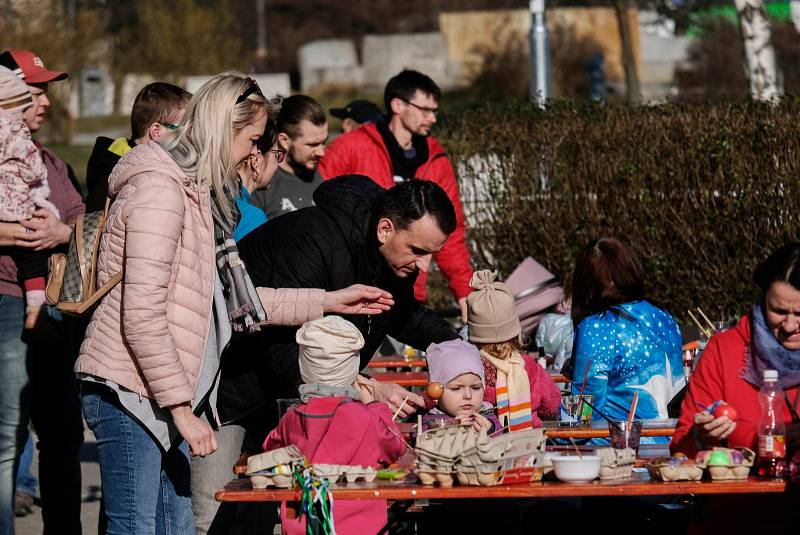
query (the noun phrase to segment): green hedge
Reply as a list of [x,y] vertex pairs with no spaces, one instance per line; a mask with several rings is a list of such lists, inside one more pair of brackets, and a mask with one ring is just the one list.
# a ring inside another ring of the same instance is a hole
[[716,318],[728,318],[744,311],[756,295],[751,280],[752,269],[776,246],[798,238],[798,204],[800,200],[800,104],[793,100],[775,107],[751,104],[686,104],[636,108],[602,107],[589,104],[557,103],[544,112],[527,105],[472,110],[443,121],[439,134],[457,168],[468,220],[470,241],[478,267],[498,267],[506,277],[524,256],[531,255],[565,280],[578,249],[596,236],[616,236],[631,244],[640,256],[647,271],[648,294],[684,320],[687,308],[699,306]]

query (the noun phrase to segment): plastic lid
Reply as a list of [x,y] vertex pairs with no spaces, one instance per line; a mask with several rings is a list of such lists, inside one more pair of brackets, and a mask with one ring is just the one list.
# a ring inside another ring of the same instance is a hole
[[778,379],[778,372],[775,370],[765,370],[763,373],[763,378],[765,382],[776,382]]

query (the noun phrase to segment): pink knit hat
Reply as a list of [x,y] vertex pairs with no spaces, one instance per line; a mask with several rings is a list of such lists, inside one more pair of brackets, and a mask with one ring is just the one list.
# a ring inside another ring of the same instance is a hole
[[0,108],[12,114],[21,114],[24,110],[33,105],[32,96],[25,82],[23,81],[8,68],[0,66]]
[[472,373],[480,377],[481,381],[485,386],[485,381],[483,365],[478,349],[473,345],[460,339],[456,339],[436,344],[431,344],[426,350],[429,372],[429,381],[445,384],[459,376],[468,373]]

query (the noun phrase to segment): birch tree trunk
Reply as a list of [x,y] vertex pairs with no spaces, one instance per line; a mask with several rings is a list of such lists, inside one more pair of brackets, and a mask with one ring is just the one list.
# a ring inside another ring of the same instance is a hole
[[633,40],[627,10],[628,0],[614,0],[614,7],[619,29],[622,48],[622,61],[625,77],[627,97],[628,104],[633,105],[641,104],[642,100],[640,81],[636,69],[636,57],[635,59]]
[[764,0],[734,0],[744,49],[744,66],[749,82],[750,97],[755,101],[770,101],[779,99],[782,91],[778,85],[776,59],[772,44],[770,24],[766,16]]

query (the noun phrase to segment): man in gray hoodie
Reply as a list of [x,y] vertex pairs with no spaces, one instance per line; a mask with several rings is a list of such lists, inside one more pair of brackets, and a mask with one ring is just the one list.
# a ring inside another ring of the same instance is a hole
[[267,188],[253,192],[251,199],[252,204],[262,209],[269,219],[306,207],[313,206],[312,194],[323,180],[317,171],[320,162],[325,153],[325,147],[328,137],[328,125],[324,110],[317,101],[307,95],[294,95],[283,100],[277,122],[279,143],[287,152],[285,160],[282,162]]

